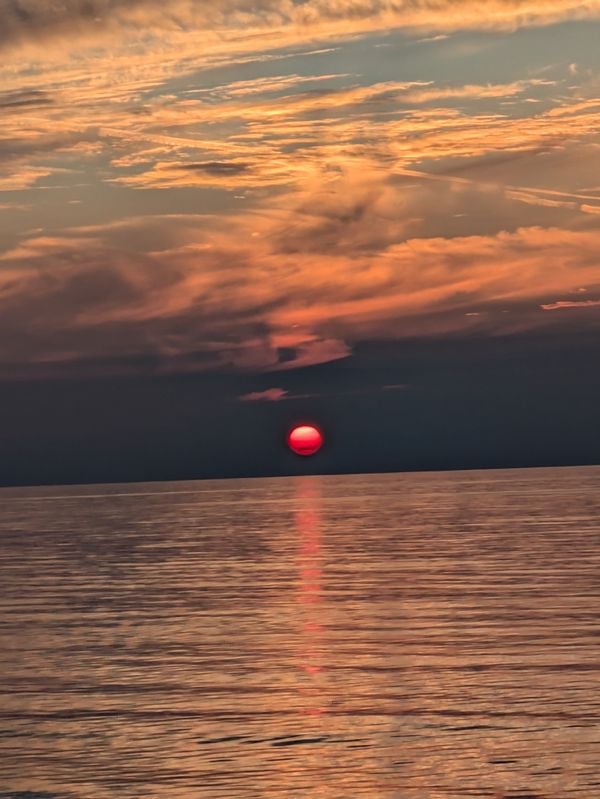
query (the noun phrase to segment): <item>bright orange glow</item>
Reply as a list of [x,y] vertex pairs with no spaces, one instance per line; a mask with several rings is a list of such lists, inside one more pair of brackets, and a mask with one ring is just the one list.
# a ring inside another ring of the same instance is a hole
[[299,455],[306,456],[312,455],[319,451],[323,444],[323,437],[320,431],[316,427],[309,425],[301,425],[292,429],[288,436],[288,445],[292,451]]

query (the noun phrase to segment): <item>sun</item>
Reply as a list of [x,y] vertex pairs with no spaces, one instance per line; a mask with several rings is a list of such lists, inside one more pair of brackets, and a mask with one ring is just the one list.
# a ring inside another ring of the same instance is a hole
[[312,425],[300,425],[294,427],[289,433],[287,439],[288,445],[293,452],[302,456],[308,456],[313,455],[320,450],[324,442],[323,435],[319,429]]

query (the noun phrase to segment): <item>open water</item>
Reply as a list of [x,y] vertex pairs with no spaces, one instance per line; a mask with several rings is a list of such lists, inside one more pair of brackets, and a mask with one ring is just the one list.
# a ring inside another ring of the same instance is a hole
[[600,788],[600,467],[447,473],[339,476],[1,490],[0,500],[0,799],[458,799],[469,797],[504,799],[599,799]]

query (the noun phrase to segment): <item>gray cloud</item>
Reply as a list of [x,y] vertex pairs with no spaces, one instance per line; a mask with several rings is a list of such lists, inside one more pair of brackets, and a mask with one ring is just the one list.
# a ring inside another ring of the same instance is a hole
[[[78,237],[39,237],[23,241],[15,250],[4,253],[0,281],[0,374],[84,374],[106,369],[113,374],[123,368],[147,370],[149,362],[158,371],[235,368],[243,370],[291,368],[343,356],[344,345],[309,337],[296,348],[281,348],[272,342],[268,315],[284,298],[253,296],[252,258],[250,253],[234,255],[220,250],[193,259],[193,273],[189,265],[190,256],[175,250],[162,253],[125,252],[112,248],[123,232],[119,227],[80,229]],[[173,219],[145,219],[125,226],[132,236],[173,224]],[[190,290],[188,281],[200,273],[208,282],[208,292]]]
[[29,138],[0,138],[0,163],[17,159],[25,159],[58,151],[68,149],[83,142],[97,141],[98,133],[94,128],[83,131],[41,135]]
[[70,28],[86,25],[93,27],[118,11],[130,11],[148,0],[63,0],[59,3],[52,3],[45,0],[0,0],[0,16],[2,23],[0,30],[0,43],[15,43],[24,38],[37,38],[66,31]]
[[8,45],[29,39],[41,40],[50,36],[74,32],[88,34],[106,28],[123,27],[132,30],[139,25],[139,13],[142,8],[150,25],[183,28],[195,20],[199,26],[221,23],[230,15],[245,14],[254,15],[258,22],[262,15],[278,10],[280,3],[276,0],[208,0],[192,2],[188,5],[177,2],[166,4],[160,0],[63,0],[59,3],[53,3],[46,0],[0,0],[0,44]]
[[41,90],[31,89],[21,89],[7,92],[0,92],[0,109],[7,110],[14,108],[42,106],[52,104],[54,101],[47,92]]

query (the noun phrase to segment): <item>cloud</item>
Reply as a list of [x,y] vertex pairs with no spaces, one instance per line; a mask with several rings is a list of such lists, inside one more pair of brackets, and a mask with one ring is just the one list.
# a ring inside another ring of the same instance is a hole
[[[0,191],[23,191],[37,184],[42,179],[55,174],[65,173],[65,168],[57,163],[47,163],[51,159],[64,158],[66,154],[83,153],[82,148],[93,142],[96,137],[95,131],[87,130],[80,130],[76,132],[59,132],[49,134],[38,130],[29,133],[26,126],[19,119],[12,129],[10,119],[4,121],[4,137],[0,137]],[[16,135],[10,135],[12,131]]]
[[2,202],[4,203],[0,203],[0,210],[7,211],[26,211],[31,210],[31,206],[26,204],[18,203],[6,203]]
[[252,392],[242,395],[238,399],[242,401],[278,401],[288,398],[288,391],[281,388],[274,387],[262,391]]
[[524,81],[517,81],[507,84],[477,84],[458,86],[431,86],[416,90],[407,91],[400,99],[406,104],[417,104],[433,102],[441,100],[453,100],[499,98],[512,97],[524,93],[532,88],[555,85],[553,81],[535,79]]
[[0,92],[0,108],[5,114],[12,109],[22,109],[26,107],[33,107],[44,106],[52,103],[53,99],[47,92],[35,89],[22,89],[6,92]]
[[[62,48],[55,62],[26,70],[19,55],[3,73],[8,90],[2,95],[9,102],[38,103],[13,107],[0,144],[0,159],[20,159],[29,168],[50,170],[70,157],[80,169],[84,160],[109,159],[95,174],[98,182],[126,188],[169,191],[173,189],[278,190],[316,178],[325,163],[331,173],[369,158],[389,170],[419,169],[438,173],[450,166],[455,177],[462,170],[478,171],[474,158],[503,159],[506,171],[511,158],[552,153],[558,160],[577,143],[581,149],[600,127],[600,107],[593,97],[583,98],[580,91],[537,78],[463,85],[442,81],[381,81],[364,86],[364,77],[346,73],[300,76],[296,74],[259,77],[207,87],[198,70],[212,64],[210,36],[200,51],[190,31],[180,39],[135,45],[130,41],[123,51],[114,37],[108,54],[94,48],[93,57],[67,58]],[[498,104],[502,98],[531,99],[541,93],[548,95],[545,107],[512,117]],[[1,187],[15,191],[39,183],[29,172],[17,180],[9,168]],[[146,5],[108,4],[107,16],[141,12]],[[236,59],[237,45],[219,38],[217,59]],[[589,143],[589,164],[599,163]],[[580,212],[587,213],[595,198],[590,197]],[[295,31],[308,37],[308,26]],[[251,14],[251,4],[246,4],[242,13]],[[268,48],[278,44],[267,36]],[[270,15],[280,7],[270,3]]]
[[[393,208],[394,189],[387,185],[381,197],[374,182],[350,222],[349,241],[365,246],[338,246],[327,229],[331,216],[316,190],[313,206],[313,225],[300,233],[295,229],[302,219],[290,196],[276,213],[268,206],[220,219],[191,215],[143,217],[119,223],[72,228],[60,235],[27,237],[3,253],[0,274],[0,361],[4,374],[18,364],[24,369],[95,371],[97,363],[152,364],[155,371],[228,370],[279,372],[348,357],[355,342],[452,334],[502,335],[559,323],[557,315],[540,312],[540,306],[555,305],[547,298],[574,291],[574,285],[600,292],[597,265],[600,230],[529,227],[490,235],[406,238],[402,220],[374,235],[379,219]],[[358,181],[341,181],[335,190],[340,200],[361,193]],[[146,242],[145,251],[137,246],[123,248],[124,242]],[[302,197],[302,209],[312,206],[308,195]],[[412,214],[408,204],[401,213]]]
[[364,385],[358,388],[341,388],[334,390],[319,390],[315,392],[298,394],[292,394],[287,390],[280,388],[271,388],[261,391],[252,392],[239,396],[237,399],[241,401],[268,401],[297,400],[311,398],[338,397],[366,395],[376,393],[383,391],[405,391],[411,389],[411,385],[407,384],[390,384],[386,385]]
[[295,74],[283,76],[255,78],[235,81],[210,88],[189,90],[186,94],[207,95],[217,99],[227,99],[255,95],[262,95],[287,91],[311,84],[351,77],[351,73],[332,73],[334,74],[310,75],[303,75]]
[[4,170],[0,169],[0,191],[22,191],[35,185],[39,180],[52,174],[53,170],[47,167],[24,166],[16,169]]
[[[595,101],[561,97],[562,87],[555,88],[563,112],[557,118],[555,105],[540,112],[514,117],[473,108],[468,112],[456,109],[411,107],[410,100],[421,102],[444,95],[478,101],[502,97],[515,91],[534,90],[537,84],[525,81],[509,84],[420,88],[416,98],[412,93],[413,83],[389,82],[363,86],[346,86],[314,94],[299,93],[289,97],[226,98],[216,102],[174,98],[147,104],[144,114],[125,124],[98,125],[104,137],[113,140],[110,183],[144,189],[196,187],[247,189],[303,184],[327,170],[330,176],[371,159],[371,166],[403,173],[416,168],[433,179],[444,173],[454,178],[504,185],[513,192],[513,199],[538,205],[583,200],[586,213],[596,199],[593,194],[574,196],[574,191],[551,192],[569,179],[575,188],[586,173],[598,174],[598,129],[600,125],[600,107]],[[547,185],[518,185],[529,170],[533,182],[547,181]],[[542,175],[534,158],[544,159]],[[91,130],[92,118],[81,122]]]
[[59,4],[51,4],[43,0],[1,0],[0,13],[3,23],[0,41],[8,46],[29,40],[42,42],[49,37],[97,36],[104,31],[113,36],[120,31],[132,38],[140,31],[193,32],[204,35],[205,44],[210,44],[209,32],[235,33],[238,39],[250,41],[259,32],[278,33],[281,38],[286,32],[288,40],[327,38],[333,26],[339,33],[349,35],[393,27],[442,32],[473,27],[511,29],[524,25],[547,24],[561,20],[594,18],[600,14],[600,3],[596,0],[583,3],[572,0],[488,0],[485,15],[481,14],[481,5],[473,0],[442,0],[433,4],[416,0],[307,0],[301,3],[285,0],[207,0],[202,3],[179,0],[166,4],[151,0],[64,0]]
[[[17,161],[29,161],[33,158],[42,157],[71,150],[75,146],[83,142],[93,141],[97,135],[94,130],[63,133],[61,132],[48,134],[37,131],[35,135],[23,135],[19,137],[3,136],[0,140],[0,164]],[[12,129],[4,127],[4,134]],[[27,125],[23,126],[27,132]]]
[[[345,342],[304,329],[278,330],[268,322],[270,309],[280,301],[277,290],[257,277],[252,253],[224,242],[212,247],[206,243],[185,244],[188,236],[198,235],[198,222],[204,218],[189,217],[185,219],[141,219],[136,223],[76,228],[61,237],[33,236],[1,254],[0,291],[3,312],[0,321],[0,361],[6,370],[12,364],[31,365],[70,364],[83,369],[103,358],[127,361],[133,358],[152,359],[160,371],[218,368],[245,370],[282,371],[346,357],[350,351]],[[153,252],[124,252],[117,246],[119,241],[149,238],[171,244],[176,233],[181,247]]]
[[128,0],[64,0],[59,4],[48,3],[43,0],[3,0],[0,4],[0,12],[3,22],[0,40],[5,43],[14,43],[26,37],[41,38],[62,33],[98,28],[102,25],[109,24],[111,20],[125,20],[134,16],[137,9],[143,6],[151,7],[155,2]]
[[209,161],[210,162],[195,163],[178,165],[179,170],[199,172],[213,176],[223,176],[238,175],[246,171],[250,168],[250,164],[244,163]]
[[507,190],[506,194],[510,199],[514,199],[524,203],[546,207],[563,208],[577,209],[579,207],[576,202],[569,200],[562,200],[541,196],[535,192],[520,190]]
[[310,337],[299,340],[294,346],[289,348],[282,359],[282,349],[278,350],[279,357],[276,363],[271,366],[267,367],[268,371],[280,371],[300,368],[333,361],[345,358],[351,355],[351,349],[345,341],[333,338]]
[[567,309],[584,309],[594,307],[600,307],[600,300],[585,300],[581,301],[571,300],[561,300],[552,303],[544,304],[540,306],[543,310],[548,311]]

